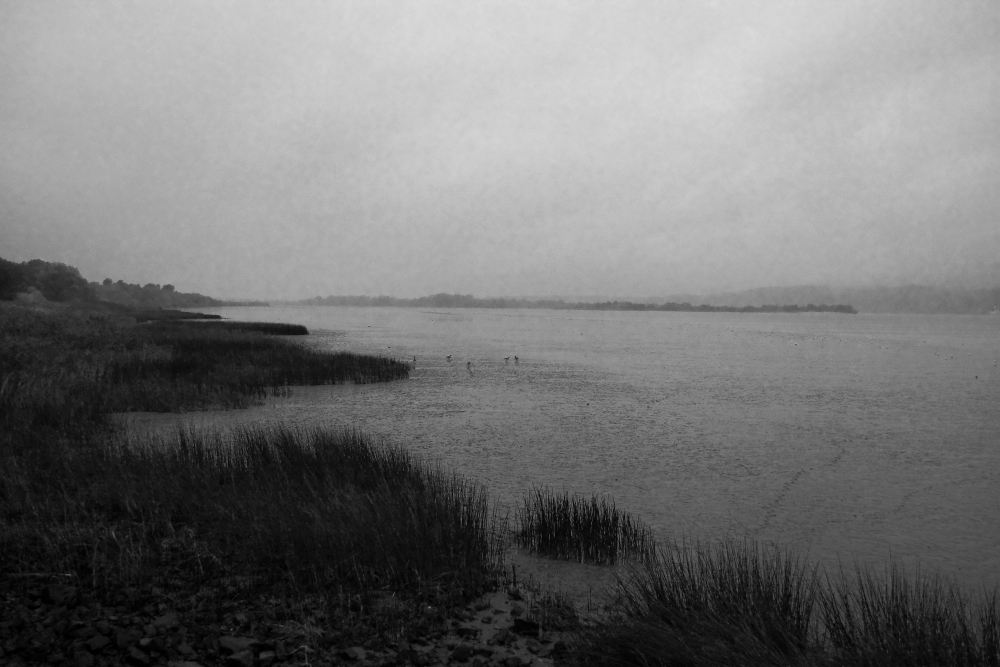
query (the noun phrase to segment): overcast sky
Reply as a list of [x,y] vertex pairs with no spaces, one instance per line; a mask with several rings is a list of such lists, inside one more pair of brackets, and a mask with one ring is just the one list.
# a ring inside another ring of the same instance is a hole
[[251,0],[147,2],[4,0],[0,4],[0,257],[20,261],[38,257],[77,266],[87,278],[163,283],[216,296],[275,298],[338,294],[415,296],[445,291],[490,296],[599,294],[645,296],[798,284],[1000,284],[1000,4],[997,0],[659,1],[260,2]]

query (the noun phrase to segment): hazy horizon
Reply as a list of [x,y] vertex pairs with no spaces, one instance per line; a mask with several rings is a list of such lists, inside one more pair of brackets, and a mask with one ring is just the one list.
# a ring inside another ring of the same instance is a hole
[[823,285],[842,287],[915,284],[993,288],[1000,284],[1000,7],[994,0],[897,0],[826,2],[263,2],[82,3],[11,0],[0,5],[0,256],[17,262],[37,258],[74,265],[88,278],[160,283],[220,298],[291,299],[350,294],[410,298],[445,292],[489,297],[706,295],[768,287]]

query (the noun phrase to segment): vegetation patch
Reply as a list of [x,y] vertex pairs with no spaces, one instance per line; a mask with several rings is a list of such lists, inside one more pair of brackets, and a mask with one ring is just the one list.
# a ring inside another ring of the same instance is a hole
[[576,665],[653,665],[702,666],[717,665],[886,666],[994,666],[1000,664],[1000,622],[997,591],[971,596],[955,582],[936,575],[907,574],[895,563],[883,574],[861,567],[835,578],[826,577],[793,552],[747,539],[729,539],[711,543],[672,543],[658,549],[657,557],[633,564],[618,580],[613,603],[578,634],[572,648]]
[[536,488],[526,494],[516,516],[517,524],[515,538],[517,545],[544,556],[601,564],[615,564],[626,559],[645,559],[653,556],[655,543],[652,533],[645,525],[628,513],[617,509],[613,500],[605,496],[593,496],[589,499],[565,491],[556,492],[546,488]]

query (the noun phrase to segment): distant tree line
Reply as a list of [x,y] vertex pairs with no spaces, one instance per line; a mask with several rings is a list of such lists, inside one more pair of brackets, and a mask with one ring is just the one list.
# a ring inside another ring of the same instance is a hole
[[76,268],[61,263],[49,262],[38,259],[17,263],[0,258],[0,300],[13,300],[20,295],[36,299],[40,297],[50,301],[94,300],[94,295],[87,282]]
[[316,297],[298,302],[303,305],[332,306],[438,307],[443,308],[532,308],[574,310],[657,311],[684,312],[795,313],[802,312],[829,312],[855,314],[856,310],[851,305],[772,305],[736,307],[728,306],[693,305],[687,302],[677,303],[650,304],[619,301],[594,303],[576,302],[566,302],[560,299],[536,300],[496,298],[479,298],[469,295],[439,293],[429,296],[412,299],[403,299],[385,296],[372,297],[366,296],[338,296]]
[[102,283],[89,282],[81,276],[79,270],[66,264],[35,259],[26,262],[18,263],[0,258],[0,300],[41,300],[57,302],[83,301],[90,302],[107,302],[132,307],[148,309],[157,308],[185,308],[236,305],[268,305],[263,302],[232,302],[222,301],[196,293],[180,293],[170,284],[162,285],[150,283],[141,286],[105,278]]

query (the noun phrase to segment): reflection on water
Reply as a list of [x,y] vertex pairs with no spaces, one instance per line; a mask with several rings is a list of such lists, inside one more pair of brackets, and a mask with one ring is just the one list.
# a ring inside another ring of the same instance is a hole
[[219,308],[225,318],[303,323],[313,332],[306,343],[328,349],[378,353],[418,362],[410,380],[382,385],[295,388],[293,395],[252,410],[134,417],[138,424],[165,425],[178,421],[211,426],[275,419],[302,426],[357,426],[485,482],[503,503],[513,503],[533,484],[608,494],[664,534],[710,537],[745,531],[798,548],[828,562],[883,561],[888,553],[950,572],[971,583],[996,583],[1000,577],[1000,318],[969,316],[836,315],[832,314],[764,315],[513,310],[427,310],[379,308]]

